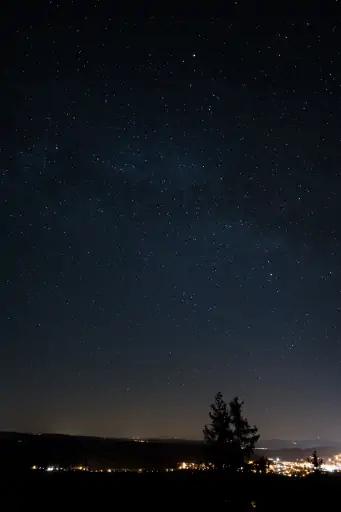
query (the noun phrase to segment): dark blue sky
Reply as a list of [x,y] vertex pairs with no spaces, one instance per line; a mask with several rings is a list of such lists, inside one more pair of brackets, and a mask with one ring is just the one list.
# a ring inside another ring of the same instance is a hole
[[333,1],[298,15],[289,10],[252,9],[252,2],[231,2],[223,16],[197,18],[153,15],[133,18],[115,13],[106,2],[45,2],[34,10],[7,13],[3,32],[7,50],[0,96],[7,101],[1,121],[1,252],[0,429],[5,429],[119,436],[177,436],[199,439],[214,394],[220,389],[227,399],[240,394],[250,421],[258,426],[262,437],[304,438],[325,437],[341,441],[340,263],[341,219],[340,19]]

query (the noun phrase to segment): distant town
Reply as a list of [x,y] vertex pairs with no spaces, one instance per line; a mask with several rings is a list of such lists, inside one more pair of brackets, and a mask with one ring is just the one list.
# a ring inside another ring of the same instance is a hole
[[[110,473],[131,472],[139,473],[154,472],[193,471],[191,472],[202,471],[206,471],[214,469],[214,464],[209,464],[183,461],[178,463],[176,467],[172,468],[153,469],[141,468],[126,468],[108,467],[104,468],[98,467],[93,467],[86,465],[72,465],[65,467],[58,465],[41,466],[33,465],[30,469],[36,471],[57,472],[75,471],[78,472]],[[313,463],[302,458],[292,461],[284,460],[279,457],[274,458],[268,458],[268,463],[264,469],[265,473],[275,474],[292,477],[302,477],[307,476],[315,471]],[[321,472],[331,473],[332,472],[341,472],[341,453],[327,459],[327,462],[321,464]],[[261,471],[257,467],[257,457],[253,460],[247,461],[250,467],[250,471],[255,473]],[[144,442],[142,439],[138,442]]]
[[[74,472],[107,473],[134,473],[173,472],[179,471],[196,472],[207,471],[214,468],[213,464],[202,462],[203,441],[193,441],[173,438],[165,439],[146,439],[136,436],[125,439],[74,436],[38,433],[27,434],[0,432],[0,445],[10,449],[12,457],[20,467],[23,463],[35,472],[57,473]],[[321,473],[341,473],[341,447],[335,443],[317,440],[308,441],[297,441],[275,440],[263,441],[254,451],[253,457],[247,462],[251,472],[261,472],[292,477],[306,477],[314,471],[314,465],[307,460],[315,447],[323,458]],[[261,470],[256,462],[266,458],[267,463]]]

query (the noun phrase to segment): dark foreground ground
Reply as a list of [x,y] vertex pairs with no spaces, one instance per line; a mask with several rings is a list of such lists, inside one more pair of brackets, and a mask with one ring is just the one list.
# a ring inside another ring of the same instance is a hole
[[299,479],[292,479],[268,475],[255,475],[232,477],[206,473],[191,474],[187,472],[138,474],[129,473],[117,474],[76,473],[52,474],[32,471],[24,474],[3,474],[1,480],[0,510],[5,512],[28,509],[36,511],[45,510],[126,510],[133,511],[137,508],[145,510],[175,510],[179,511],[192,510],[208,510],[218,506],[217,510],[246,511],[314,511],[329,510],[331,506],[339,503],[339,494],[341,486],[341,475],[330,475]]

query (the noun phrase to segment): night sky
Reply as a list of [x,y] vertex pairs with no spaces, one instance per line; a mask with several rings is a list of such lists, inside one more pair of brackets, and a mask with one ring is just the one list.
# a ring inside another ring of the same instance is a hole
[[341,14],[338,1],[325,2],[297,13],[290,9],[260,8],[263,2],[229,1],[223,14],[212,17],[116,13],[106,1],[50,1],[12,7],[2,18],[1,136],[0,141],[1,196],[0,219],[1,251],[0,429],[112,436],[170,436],[200,438],[214,394],[221,389],[227,400],[238,394],[245,400],[245,413],[259,428],[261,437],[341,439],[341,173]]

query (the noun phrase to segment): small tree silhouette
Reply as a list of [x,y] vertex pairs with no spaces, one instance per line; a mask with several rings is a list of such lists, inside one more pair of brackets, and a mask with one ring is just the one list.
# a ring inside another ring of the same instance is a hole
[[259,473],[265,474],[267,471],[269,467],[269,459],[263,456],[262,455],[259,459],[254,462],[253,466],[256,472]]
[[316,449],[315,449],[312,454],[307,460],[308,462],[312,464],[314,469],[315,473],[320,473],[322,468],[323,460],[322,458],[318,457]]
[[208,413],[211,421],[210,425],[205,425],[203,433],[205,439],[209,457],[214,464],[216,469],[221,470],[228,465],[229,459],[229,451],[233,438],[230,426],[231,421],[226,402],[224,401],[222,393],[218,392],[215,397],[214,403],[210,405],[211,411]]
[[242,409],[244,402],[235,397],[230,403],[230,415],[233,434],[233,454],[234,464],[237,468],[244,467],[245,459],[250,457],[253,453],[255,445],[259,439],[258,430],[256,426],[251,427],[249,424],[247,419],[242,415]]

